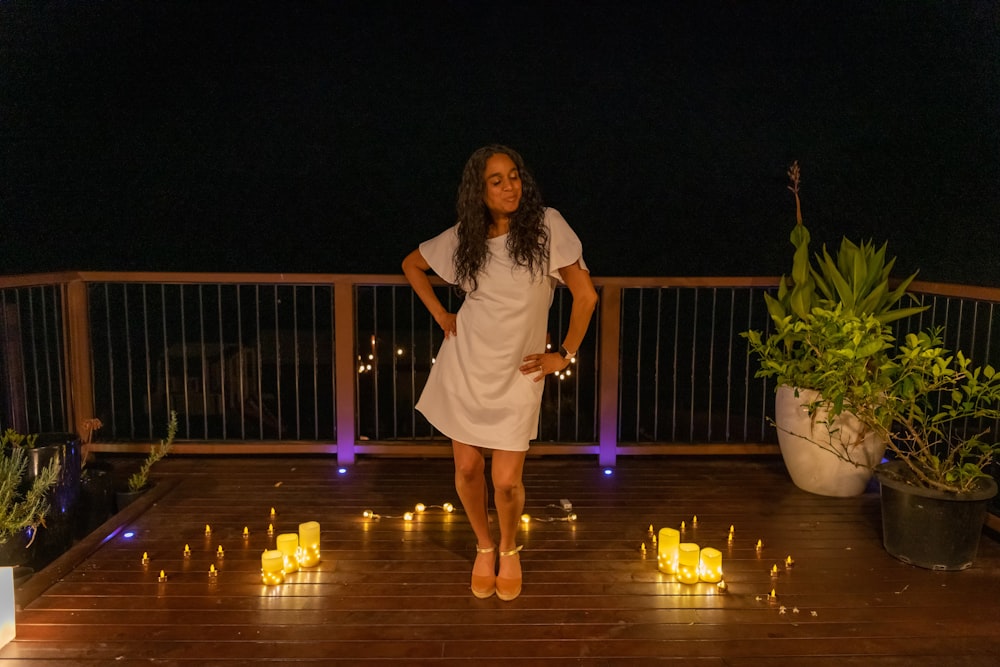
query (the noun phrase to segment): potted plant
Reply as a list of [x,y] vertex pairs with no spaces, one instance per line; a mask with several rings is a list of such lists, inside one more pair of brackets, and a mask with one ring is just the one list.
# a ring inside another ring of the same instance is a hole
[[158,444],[152,445],[148,454],[142,463],[138,471],[129,476],[126,491],[120,491],[116,492],[117,505],[119,511],[133,502],[149,488],[149,473],[152,466],[166,456],[172,449],[178,426],[177,415],[176,411],[171,411],[167,431],[167,437]]
[[990,466],[1000,455],[1000,444],[989,434],[1000,418],[1000,373],[990,366],[977,367],[960,351],[951,352],[942,345],[940,327],[930,331],[907,335],[885,370],[891,381],[882,401],[854,406],[856,417],[886,440],[891,460],[874,468],[881,487],[884,545],[889,552],[903,561],[934,569],[956,570],[968,568],[974,560],[989,501],[997,494],[997,483],[990,474]]
[[32,545],[38,529],[43,524],[50,507],[49,494],[59,481],[60,463],[53,459],[28,482],[28,447],[35,445],[38,435],[22,435],[9,428],[0,437],[0,565],[22,565],[29,560],[28,548]]
[[742,333],[761,363],[755,377],[773,377],[776,381],[775,424],[782,456],[793,482],[802,489],[822,495],[847,496],[863,492],[871,478],[872,467],[881,457],[886,445],[869,428],[850,415],[850,405],[863,400],[879,401],[882,379],[878,371],[887,362],[893,339],[887,324],[925,310],[921,306],[898,307],[916,273],[890,288],[890,274],[896,259],[886,260],[886,245],[876,248],[872,242],[854,243],[844,238],[835,258],[824,246],[813,262],[809,255],[810,233],[803,223],[799,193],[801,172],[795,162],[787,172],[796,206],[796,224],[789,237],[795,249],[791,275],[781,277],[776,297],[765,293],[766,305],[775,329],[771,333],[753,330]]

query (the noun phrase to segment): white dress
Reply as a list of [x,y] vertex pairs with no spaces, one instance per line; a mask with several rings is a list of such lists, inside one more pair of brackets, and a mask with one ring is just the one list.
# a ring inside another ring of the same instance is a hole
[[[549,235],[549,261],[545,275],[532,278],[528,269],[515,265],[506,249],[506,235],[490,239],[487,261],[478,278],[478,288],[466,297],[457,314],[457,335],[445,338],[416,407],[441,434],[463,443],[492,449],[526,451],[530,440],[537,437],[540,406],[544,381],[534,382],[535,375],[524,375],[518,370],[527,354],[545,352],[547,319],[560,269],[578,262],[586,270],[579,239],[558,211],[547,207],[543,218]],[[421,244],[420,251],[434,272],[447,282],[455,284],[454,251],[458,243],[457,225]]]

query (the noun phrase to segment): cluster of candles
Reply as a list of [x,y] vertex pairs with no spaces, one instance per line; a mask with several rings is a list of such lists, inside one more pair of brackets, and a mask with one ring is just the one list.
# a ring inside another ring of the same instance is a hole
[[692,584],[702,581],[712,583],[721,583],[723,578],[722,563],[722,555],[719,550],[711,547],[700,547],[696,543],[680,541],[681,531],[671,528],[661,528],[658,533],[657,548],[657,559],[658,569],[662,572],[675,575],[678,581],[685,584]]
[[299,524],[298,533],[281,533],[275,539],[275,549],[265,550],[261,557],[261,568],[263,584],[271,586],[283,583],[286,575],[297,572],[300,567],[314,567],[320,563],[320,524],[314,521]]

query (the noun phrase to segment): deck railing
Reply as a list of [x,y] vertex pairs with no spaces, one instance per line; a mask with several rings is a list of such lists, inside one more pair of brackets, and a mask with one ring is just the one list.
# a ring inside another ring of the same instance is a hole
[[[104,423],[93,449],[105,451],[140,451],[162,436],[170,409],[180,413],[179,451],[202,453],[330,453],[346,464],[360,454],[446,455],[451,449],[413,407],[441,341],[441,332],[400,275],[99,273],[71,273],[0,277],[0,424],[24,431],[76,430],[82,420],[97,417]],[[617,456],[674,453],[747,453],[776,451],[774,430],[769,426],[774,386],[754,377],[755,365],[739,332],[770,326],[762,296],[778,282],[773,277],[594,278],[602,300],[571,375],[546,380],[540,432],[532,453],[595,454],[603,465],[612,465]],[[897,325],[897,334],[944,325],[947,346],[962,348],[978,362],[1000,367],[999,289],[916,282],[911,289],[930,309]],[[567,325],[571,301],[566,289],[558,289],[550,316],[550,335],[557,345]],[[456,309],[459,297],[446,285],[435,283],[441,299]]]

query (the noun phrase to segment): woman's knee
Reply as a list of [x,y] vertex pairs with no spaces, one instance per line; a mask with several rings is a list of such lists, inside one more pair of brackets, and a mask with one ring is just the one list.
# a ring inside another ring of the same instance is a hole
[[454,448],[454,457],[456,478],[466,482],[470,482],[483,478],[485,467],[485,461],[481,453],[476,448],[459,443],[455,443]]

